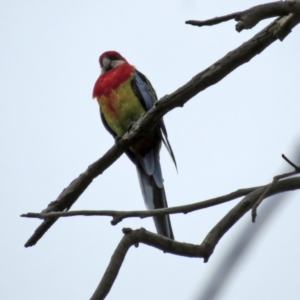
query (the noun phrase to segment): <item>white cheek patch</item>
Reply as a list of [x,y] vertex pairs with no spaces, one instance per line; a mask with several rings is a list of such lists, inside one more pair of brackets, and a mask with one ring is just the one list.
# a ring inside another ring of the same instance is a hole
[[121,60],[113,60],[113,61],[106,57],[104,57],[102,61],[103,68],[102,66],[101,70],[101,74],[102,74],[120,65],[125,63],[125,61]]
[[102,69],[102,70],[106,70],[109,69],[111,62],[111,60],[109,58],[105,57],[104,57],[102,61],[102,66],[103,64]]
[[115,61],[111,61],[111,67],[114,68],[120,65],[126,63],[122,60],[113,60]]

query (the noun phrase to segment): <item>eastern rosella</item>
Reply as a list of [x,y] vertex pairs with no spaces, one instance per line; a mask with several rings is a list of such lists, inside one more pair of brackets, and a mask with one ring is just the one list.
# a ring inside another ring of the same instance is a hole
[[[101,69],[101,74],[95,84],[93,91],[93,98],[96,98],[100,106],[100,113],[102,121],[106,129],[112,134],[114,138],[122,137],[132,123],[136,121],[148,110],[152,107],[157,100],[156,94],[151,84],[145,76],[141,73],[116,51],[107,51],[100,56],[99,61]],[[156,125],[147,138],[141,139],[126,151],[127,155],[135,165],[138,173],[139,181],[145,203],[148,209],[167,208],[167,202],[164,188],[159,155],[162,140],[176,165],[176,162],[167,135],[166,129],[162,118]],[[155,225],[158,233],[169,238],[174,239],[169,216],[154,216]]]

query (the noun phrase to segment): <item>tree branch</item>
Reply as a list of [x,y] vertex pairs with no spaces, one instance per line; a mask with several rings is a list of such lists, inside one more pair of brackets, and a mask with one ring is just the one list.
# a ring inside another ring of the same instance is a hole
[[[194,257],[203,258],[206,263],[212,254],[216,246],[220,240],[225,234],[246,212],[250,210],[257,200],[265,190],[265,185],[252,191],[246,196],[220,220],[208,234],[200,245],[182,243],[168,239],[162,236],[148,231],[142,228],[138,230],[122,229],[125,234],[117,247],[105,272],[96,290],[90,300],[97,300],[104,299],[109,292],[118,274],[129,248],[133,245],[138,245],[139,242],[171,254],[189,257]],[[267,196],[270,196],[276,193],[300,188],[300,177],[292,178],[281,181],[274,187],[270,189]],[[155,211],[151,211],[151,215],[155,215]]]
[[[288,181],[282,181],[282,184],[270,187],[273,184],[270,184],[263,186],[249,188],[245,189],[241,189],[226,195],[203,201],[191,204],[180,206],[161,209],[142,211],[126,211],[104,210],[86,210],[62,212],[40,213],[34,213],[30,212],[26,214],[22,214],[21,217],[30,218],[47,219],[63,217],[82,216],[109,216],[114,217],[110,224],[115,225],[124,219],[134,217],[145,218],[162,215],[183,213],[185,214],[202,209],[210,207],[224,203],[249,194],[259,189],[264,189],[266,192],[263,194],[265,198],[266,195],[270,196],[275,194],[292,190],[296,189],[300,189],[300,176],[295,178],[291,179],[291,183]],[[272,193],[269,191],[272,190]]]
[[180,206],[169,208],[160,209],[143,211],[132,211],[128,212],[126,211],[104,210],[87,210],[75,211],[61,212],[39,213],[34,213],[30,212],[26,214],[22,214],[21,217],[42,219],[63,217],[80,216],[110,216],[114,219],[111,221],[112,225],[116,225],[124,219],[126,218],[133,217],[145,218],[155,216],[169,214],[184,213],[184,214],[209,207],[224,203],[248,194],[259,187],[251,187],[253,188],[241,189],[226,195],[200,202],[187,205]]
[[[287,21],[286,17],[279,18],[273,22],[247,42],[229,53],[205,70],[195,76],[187,83],[171,94],[164,97],[132,126],[131,130],[124,135],[120,140],[97,161],[91,165],[62,192],[55,201],[51,202],[47,208],[42,212],[64,211],[69,209],[76,201],[92,181],[96,177],[102,173],[115,161],[121,156],[124,151],[138,139],[146,135],[158,120],[171,110],[177,107],[181,107],[196,94],[210,86],[218,82],[238,67],[247,62],[266,48],[278,38],[283,36],[277,33],[281,33],[283,27],[289,30],[299,23],[299,19],[294,16]],[[45,219],[26,243],[25,247],[33,246],[57,220],[53,218],[51,219]],[[290,32],[286,31],[285,36]]]
[[266,186],[264,191],[261,195],[257,201],[254,205],[252,209],[252,221],[254,224],[257,216],[257,208],[266,197],[270,190],[274,189],[279,180],[295,175],[296,175],[300,173],[300,167],[296,166],[293,162],[291,162],[283,153],[282,156],[290,165],[294,167],[295,170],[291,172],[275,176],[272,183]]
[[295,5],[297,1],[275,1],[277,2],[268,3],[256,6],[241,12],[237,12],[227,15],[206,20],[202,21],[190,20],[184,23],[188,24],[201,27],[202,26],[210,26],[234,19],[239,22],[236,25],[236,30],[239,32],[245,29],[251,29],[256,25],[262,20],[273,17],[284,16],[294,12],[298,9]]
[[201,258],[205,256],[205,249],[200,245],[195,245],[187,243],[182,243],[169,239],[157,234],[148,231],[142,228],[137,230],[133,230],[129,228],[123,229],[124,235],[117,247],[112,256],[109,264],[96,290],[90,300],[100,300],[104,299],[109,292],[116,278],[127,253],[129,249],[132,245],[138,246],[139,242],[153,247],[163,251],[167,253],[189,257],[197,257]]

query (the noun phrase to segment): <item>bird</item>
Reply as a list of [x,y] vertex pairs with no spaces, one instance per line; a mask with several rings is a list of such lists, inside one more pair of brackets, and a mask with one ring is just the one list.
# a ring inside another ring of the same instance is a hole
[[[128,130],[132,124],[153,107],[157,99],[156,93],[148,79],[132,65],[119,53],[115,51],[105,51],[99,58],[101,73],[95,83],[93,90],[93,98],[96,98],[100,108],[100,114],[103,124],[106,129],[116,140],[122,137]],[[177,165],[173,151],[169,142],[165,125],[163,119],[160,119],[149,133],[130,147],[125,152],[131,161],[135,164],[144,201],[148,210],[164,208],[168,207],[163,181],[162,173],[159,154],[162,142],[168,151],[177,169]],[[163,236],[174,240],[174,236],[169,215],[153,217],[157,233]]]

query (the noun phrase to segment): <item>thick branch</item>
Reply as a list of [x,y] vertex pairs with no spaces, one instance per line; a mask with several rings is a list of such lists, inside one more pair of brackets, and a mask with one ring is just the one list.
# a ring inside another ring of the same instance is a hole
[[256,6],[241,12],[237,12],[227,15],[206,20],[202,21],[198,21],[192,20],[184,22],[188,24],[201,27],[202,26],[209,26],[218,24],[222,22],[228,21],[234,19],[239,22],[236,25],[236,30],[239,32],[245,29],[250,29],[257,25],[260,21],[268,18],[281,16],[285,16],[296,11],[297,11],[296,1],[283,1],[285,2],[275,1],[277,2],[268,3]]
[[[43,212],[61,211],[68,210],[75,202],[92,181],[96,177],[104,171],[116,160],[120,157],[124,150],[134,143],[137,139],[145,135],[154,124],[169,111],[177,107],[181,107],[196,94],[221,80],[235,69],[250,60],[262,51],[277,39],[275,33],[281,25],[280,19],[277,19],[247,42],[228,54],[208,68],[194,77],[186,84],[171,94],[164,97],[152,108],[133,125],[131,130],[127,133],[100,159],[88,167],[88,169],[72,182],[59,196],[56,201],[52,202]],[[25,247],[33,246],[45,233],[57,219],[46,219],[36,230],[29,240],[26,242]],[[294,27],[297,24],[293,23]]]
[[129,249],[132,245],[137,245],[141,243],[154,247],[167,253],[189,257],[196,257],[201,258],[205,256],[205,249],[200,245],[196,245],[185,243],[180,243],[153,233],[149,232],[142,228],[138,230],[132,230],[128,228],[122,230],[125,234],[114,252],[112,256],[109,264],[96,290],[90,300],[100,300],[104,299],[109,292],[116,278],[127,253]]
[[[251,192],[245,197],[232,209],[225,215],[222,219],[209,233],[200,245],[196,245],[177,242],[147,231],[144,229],[135,230],[127,229],[124,230],[125,235],[117,247],[105,272],[98,286],[91,299],[92,300],[104,299],[109,292],[116,278],[128,251],[131,246],[139,243],[143,243],[168,253],[189,257],[196,257],[203,258],[206,263],[212,254],[217,244],[225,234],[246,212],[250,210],[257,200],[265,190],[265,186],[262,186]],[[300,177],[296,178],[292,178],[281,181],[271,190],[267,196],[270,196],[276,193],[300,188]],[[152,215],[155,213],[153,210]]]

